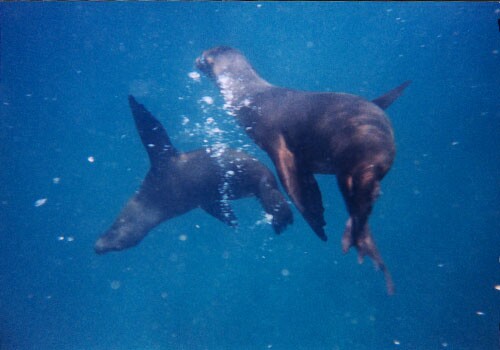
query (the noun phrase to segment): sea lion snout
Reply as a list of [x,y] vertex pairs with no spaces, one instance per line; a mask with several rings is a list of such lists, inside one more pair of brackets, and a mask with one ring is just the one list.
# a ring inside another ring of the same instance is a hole
[[203,54],[200,57],[196,58],[195,63],[196,67],[201,70],[206,66],[206,60]]
[[113,251],[118,251],[124,249],[122,248],[114,245],[108,238],[109,237],[102,236],[104,237],[100,237],[95,243],[94,246],[94,250],[97,254],[102,255],[108,252]]
[[[95,252],[100,255],[113,251],[119,251],[130,248],[137,245],[148,232],[149,225],[145,227],[141,226],[142,223],[130,223],[123,220],[123,214],[107,232],[106,232],[95,242],[94,247]],[[125,211],[128,210],[126,206]]]
[[199,70],[213,78],[214,76],[230,67],[234,68],[239,66],[238,63],[240,58],[244,58],[239,51],[229,47],[223,46],[219,46],[211,49],[205,50],[195,61],[196,66]]
[[106,253],[109,249],[105,243],[103,238],[99,238],[96,242],[94,246],[94,250],[97,254],[101,255]]
[[209,51],[207,50],[202,53],[195,61],[196,68],[198,69],[204,73],[210,76],[212,76],[212,67],[214,63],[214,58],[211,56]]
[[196,59],[195,64],[196,68],[207,76],[211,78],[213,78],[213,74],[212,70],[211,65],[209,65],[208,61],[204,55],[202,54],[201,56]]
[[102,255],[111,251],[119,251],[134,245],[138,243],[132,242],[127,242],[123,239],[124,235],[120,236],[120,229],[111,228],[95,242],[94,249],[97,254]]

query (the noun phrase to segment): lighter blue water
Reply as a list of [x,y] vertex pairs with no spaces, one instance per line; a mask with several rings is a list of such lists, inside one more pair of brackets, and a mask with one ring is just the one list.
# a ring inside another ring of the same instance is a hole
[[[0,73],[0,349],[498,349],[499,339],[500,301],[500,213],[500,43],[498,3],[153,3],[0,3]],[[383,192],[371,217],[372,230],[397,286],[396,295],[387,296],[382,273],[374,271],[371,261],[358,266],[354,250],[343,256],[339,243],[347,215],[333,176],[318,176],[326,210],[328,243],[320,242],[294,208],[295,223],[280,236],[275,236],[254,198],[231,203],[239,219],[239,229],[232,230],[199,209],[159,225],[135,248],[102,256],[94,255],[93,242],[113,221],[123,204],[139,185],[149,166],[130,114],[126,96],[131,92],[162,121],[177,148],[185,151],[218,143],[247,150],[275,171],[268,157],[251,142],[223,110],[221,96],[208,78],[192,79],[195,58],[204,50],[222,44],[239,48],[264,78],[274,84],[302,90],[351,92],[372,99],[410,78],[414,82],[388,110],[396,135],[398,153],[394,166],[381,185]]]

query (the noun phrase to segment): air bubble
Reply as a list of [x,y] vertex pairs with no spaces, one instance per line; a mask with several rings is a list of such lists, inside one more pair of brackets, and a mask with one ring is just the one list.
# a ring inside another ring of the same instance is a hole
[[120,288],[121,286],[121,282],[117,280],[113,280],[110,284],[111,289],[116,290]]
[[45,204],[46,204],[46,203],[48,199],[46,198],[43,198],[36,200],[34,204],[35,207],[39,207]]
[[209,105],[212,105],[214,102],[213,98],[209,96],[206,96],[202,97],[201,101]]
[[192,79],[197,82],[200,81],[200,77],[201,77],[199,73],[195,71],[188,73],[188,77]]

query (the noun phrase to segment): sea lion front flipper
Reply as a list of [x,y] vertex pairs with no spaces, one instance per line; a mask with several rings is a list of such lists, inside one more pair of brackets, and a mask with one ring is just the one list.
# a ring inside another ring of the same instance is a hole
[[288,225],[293,223],[293,214],[286,200],[280,191],[273,175],[269,171],[269,176],[263,176],[260,181],[259,188],[257,195],[267,215],[272,217],[271,223],[276,234],[280,234]]
[[238,223],[236,216],[233,211],[227,200],[216,200],[216,201],[202,205],[201,208],[214,217],[219,220],[228,225],[232,227],[236,227]]
[[411,82],[412,81],[407,81],[383,95],[371,101],[375,104],[378,105],[381,109],[385,110],[386,109],[402,94],[404,90]]
[[132,95],[129,95],[129,103],[140,138],[148,154],[152,168],[156,168],[160,167],[162,163],[171,157],[177,155],[177,151],[171,142],[166,131],[161,124],[143,105],[138,103]]
[[324,227],[326,223],[323,216],[324,211],[321,194],[319,187],[312,173],[303,172],[298,166],[296,156],[288,147],[283,135],[279,135],[274,146],[270,148],[270,153],[275,165],[280,179],[286,191],[299,211],[320,239],[326,241],[327,237],[324,231]]

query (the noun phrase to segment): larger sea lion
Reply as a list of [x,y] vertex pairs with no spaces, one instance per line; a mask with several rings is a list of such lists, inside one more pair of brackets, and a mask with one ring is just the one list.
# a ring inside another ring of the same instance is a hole
[[384,272],[389,293],[393,292],[393,282],[372,237],[367,221],[380,190],[380,182],[392,165],[395,155],[394,135],[391,125],[384,111],[402,92],[409,82],[405,83],[384,95],[370,102],[361,97],[345,93],[307,92],[274,86],[260,77],[242,53],[230,47],[217,47],[206,51],[196,60],[197,68],[214,80],[224,97],[226,110],[236,117],[247,133],[270,157],[275,165],[282,184],[295,205],[316,234],[323,240],[327,239],[324,229],[325,223],[321,193],[313,174],[335,174],[349,214],[342,240],[343,251],[347,252],[352,245],[357,248],[360,262],[366,254],[370,256],[378,267]]
[[137,245],[147,234],[152,229],[164,221],[183,214],[198,207],[228,225],[234,226],[238,223],[228,201],[255,195],[259,200],[268,216],[276,233],[280,233],[293,219],[292,213],[285,199],[279,190],[277,183],[271,171],[256,159],[243,152],[230,149],[201,149],[185,153],[178,152],[172,144],[165,130],[160,123],[145,107],[129,95],[129,102],[138,132],[149,157],[151,166],[140,188],[127,203],[113,224],[97,241],[94,248],[98,254],[125,249]]

